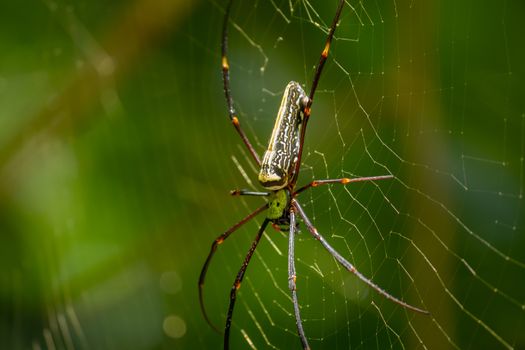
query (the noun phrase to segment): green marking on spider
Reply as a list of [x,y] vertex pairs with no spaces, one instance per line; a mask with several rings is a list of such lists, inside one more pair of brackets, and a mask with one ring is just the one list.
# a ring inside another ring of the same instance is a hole
[[272,193],[269,197],[267,216],[268,219],[273,220],[277,220],[284,216],[284,212],[287,208],[289,204],[290,198],[288,190],[281,189]]

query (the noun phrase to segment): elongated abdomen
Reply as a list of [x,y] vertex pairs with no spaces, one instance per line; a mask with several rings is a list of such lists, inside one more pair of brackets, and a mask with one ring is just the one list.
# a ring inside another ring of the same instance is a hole
[[298,156],[300,141],[300,134],[303,118],[303,106],[305,106],[308,100],[307,95],[299,84],[292,81],[286,87],[268,146],[263,158],[259,175],[259,182],[266,188],[272,190],[277,190],[285,187],[292,178]]

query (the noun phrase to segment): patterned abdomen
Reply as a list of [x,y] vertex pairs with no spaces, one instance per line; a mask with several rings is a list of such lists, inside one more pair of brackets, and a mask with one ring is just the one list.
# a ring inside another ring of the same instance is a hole
[[268,146],[263,158],[258,179],[265,188],[272,190],[277,190],[285,187],[292,178],[298,157],[300,142],[300,134],[303,118],[303,108],[308,100],[307,95],[299,84],[292,81],[286,87]]

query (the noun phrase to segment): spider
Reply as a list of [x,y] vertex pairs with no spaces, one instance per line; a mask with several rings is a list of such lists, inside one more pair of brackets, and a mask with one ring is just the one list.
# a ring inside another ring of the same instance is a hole
[[309,232],[342,266],[367,285],[386,298],[408,309],[427,315],[428,311],[410,305],[388,293],[362,274],[329,244],[312,224],[297,199],[298,195],[309,188],[327,184],[347,184],[353,182],[382,180],[392,178],[392,175],[316,180],[296,189],[300,168],[307,123],[310,117],[314,96],[345,1],[340,0],[314,75],[311,89],[308,96],[298,83],[292,81],[286,86],[267,150],[265,151],[262,161],[241,127],[233,105],[233,100],[231,92],[228,58],[228,21],[233,0],[229,0],[225,11],[221,42],[223,87],[230,120],[260,170],[258,180],[266,191],[258,192],[243,190],[232,190],[231,195],[263,196],[268,198],[267,202],[228,229],[214,240],[209,253],[202,268],[199,280],[199,299],[203,316],[210,326],[220,333],[210,320],[205,310],[203,296],[203,290],[206,273],[212,258],[218,247],[234,232],[257,215],[266,210],[266,216],[256,235],[231,288],[229,306],[224,331],[224,349],[228,349],[231,325],[237,293],[253,254],[267,226],[271,223],[277,230],[289,230],[288,272],[288,284],[291,294],[298,333],[303,349],[310,349],[302,324],[297,294],[294,252],[294,240],[297,229],[297,215],[301,218]]

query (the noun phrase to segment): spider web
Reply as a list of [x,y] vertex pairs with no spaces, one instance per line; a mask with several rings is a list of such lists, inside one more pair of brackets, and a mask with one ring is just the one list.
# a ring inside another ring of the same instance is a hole
[[[219,348],[222,342],[200,315],[196,288],[199,272],[213,239],[263,203],[261,198],[230,198],[229,189],[241,188],[259,190],[256,167],[227,119],[220,72],[220,36],[225,4],[221,1],[138,1],[128,3],[37,1],[31,13],[7,2],[1,26],[0,100],[5,107],[0,118],[0,196],[1,258],[0,335],[6,348]],[[317,179],[393,174],[393,180],[316,187],[298,197],[310,219],[327,241],[362,273],[391,294],[432,314],[427,316],[414,313],[381,297],[337,264],[301,223],[296,245],[298,295],[305,331],[312,348],[439,348],[524,348],[525,270],[523,203],[525,137],[524,74],[521,19],[524,8],[519,1],[503,1],[483,7],[472,1],[387,1],[347,2],[315,98],[308,128],[299,185]],[[241,123],[260,155],[264,152],[285,85],[293,79],[309,90],[337,1],[280,0],[258,1],[236,0],[232,9],[229,40],[232,92]],[[238,295],[231,335],[232,348],[300,349],[287,280],[287,234],[268,228],[251,262]],[[226,317],[230,287],[263,218],[261,214],[221,244],[208,273],[204,297],[211,320],[221,328]]]
[[[518,331],[523,325],[523,283],[512,284],[523,276],[522,229],[524,115],[519,97],[513,95],[520,54],[512,47],[513,18],[509,3],[484,11],[472,4],[429,4],[393,1],[384,3],[346,3],[330,57],[315,99],[300,180],[394,174],[393,181],[315,188],[300,197],[316,227],[353,264],[387,291],[431,312],[429,317],[414,314],[384,300],[341,268],[308,233],[303,224],[297,248],[299,298],[305,329],[313,347],[340,348],[463,348],[468,347],[511,348],[523,345]],[[290,79],[298,79],[308,89],[336,4],[319,5],[308,1],[294,2],[244,3],[236,6],[231,25],[232,86],[241,118],[262,151],[284,86]],[[234,322],[239,342],[254,347],[289,348],[298,344],[286,279],[286,237],[267,230],[268,242],[261,245],[248,274]],[[248,155],[242,150],[231,157],[240,174],[237,187],[252,187],[256,172],[249,164]],[[244,255],[248,242],[235,243],[237,260]],[[232,277],[237,267],[230,266]]]

